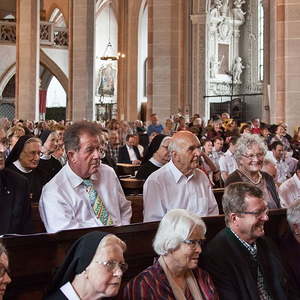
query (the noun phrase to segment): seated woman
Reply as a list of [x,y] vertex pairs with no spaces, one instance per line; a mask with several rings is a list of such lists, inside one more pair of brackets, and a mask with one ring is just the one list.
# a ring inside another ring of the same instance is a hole
[[52,155],[57,149],[58,145],[58,136],[55,131],[45,130],[41,133],[40,137],[42,144],[42,149],[41,147],[42,154],[39,163],[38,168],[44,176],[43,177],[43,183],[45,184],[49,181],[59,172],[62,167],[61,163]]
[[67,255],[63,264],[57,271],[47,295],[45,299],[57,300],[62,299],[76,300],[83,299],[99,299],[116,296],[119,290],[123,273],[127,270],[127,265],[124,261],[123,253],[126,249],[126,244],[115,235],[94,231],[83,236],[78,240],[74,244]]
[[198,267],[198,261],[201,250],[201,242],[204,238],[206,230],[205,225],[200,217],[183,209],[173,209],[166,214],[161,221],[153,243],[154,250],[161,257],[151,266],[138,275],[127,284],[123,292],[123,299],[134,300],[154,300],[197,299],[210,300],[219,298],[212,281],[208,273]]
[[2,300],[4,296],[6,289],[7,285],[11,282],[11,279],[9,273],[9,262],[7,252],[4,246],[0,243],[0,300]]
[[297,289],[300,290],[300,276],[299,278],[300,270],[300,199],[291,205],[287,210],[287,220],[289,224],[290,229],[283,237],[280,242],[280,248],[283,260],[287,268],[288,273],[292,282]]
[[231,183],[240,182],[246,182],[250,183],[254,185],[262,190],[264,194],[264,198],[268,203],[268,208],[280,208],[280,201],[277,190],[276,186],[273,179],[270,175],[265,172],[261,171],[263,164],[264,159],[266,152],[266,147],[262,138],[257,135],[249,134],[245,134],[239,138],[236,145],[236,149],[234,155],[236,160],[238,164],[238,169],[229,175],[225,182],[225,187]]
[[28,179],[29,185],[29,189],[30,197],[31,201],[35,202],[39,201],[43,185],[43,174],[37,168],[40,160],[41,148],[41,142],[39,138],[33,137],[29,135],[21,136],[10,153],[5,163],[6,167],[22,175]]
[[171,139],[171,137],[160,134],[159,134],[154,137],[149,146],[147,154],[145,155],[144,162],[140,167],[136,175],[136,178],[146,180],[149,176],[151,174],[155,171],[157,170],[165,164],[170,160],[168,149],[169,144]]

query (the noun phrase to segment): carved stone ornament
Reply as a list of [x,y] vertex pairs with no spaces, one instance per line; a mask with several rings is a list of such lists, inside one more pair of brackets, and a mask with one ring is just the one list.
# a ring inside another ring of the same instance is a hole
[[231,37],[232,33],[232,28],[229,23],[227,19],[224,19],[220,24],[218,27],[219,38],[224,41],[228,40]]

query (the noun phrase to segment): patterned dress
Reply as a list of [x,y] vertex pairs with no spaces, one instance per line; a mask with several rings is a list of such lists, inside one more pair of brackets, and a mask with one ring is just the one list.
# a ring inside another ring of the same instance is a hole
[[[158,261],[152,265],[138,275],[127,284],[124,289],[122,299],[127,300],[176,300],[165,274]],[[204,300],[215,300],[219,299],[219,298],[214,285],[208,273],[200,268],[193,269],[193,272],[196,280],[200,288],[201,293]],[[185,295],[187,300],[194,300],[189,290],[190,289],[186,289]]]

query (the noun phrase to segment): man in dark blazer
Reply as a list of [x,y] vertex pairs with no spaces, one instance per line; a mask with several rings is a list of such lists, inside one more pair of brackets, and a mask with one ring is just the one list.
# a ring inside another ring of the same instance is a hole
[[118,161],[120,163],[136,164],[140,164],[141,162],[141,157],[138,149],[134,144],[135,139],[133,134],[128,134],[126,137],[126,144],[123,146],[119,148]]
[[16,173],[9,169],[4,169],[4,154],[5,148],[0,141],[0,235],[7,234],[25,234],[32,233],[33,231],[31,216],[31,204],[29,198],[29,188],[27,179],[21,175]]
[[267,204],[263,199],[263,192],[255,186],[248,183],[239,182],[230,184],[225,190],[222,203],[227,227],[218,233],[208,244],[202,254],[201,260],[202,267],[210,273],[217,288],[221,299],[230,300],[236,300],[240,299],[247,300],[270,299],[276,300],[291,299],[300,299],[299,292],[291,284],[281,261],[279,253],[274,244],[264,236],[264,224],[268,219],[268,211]]

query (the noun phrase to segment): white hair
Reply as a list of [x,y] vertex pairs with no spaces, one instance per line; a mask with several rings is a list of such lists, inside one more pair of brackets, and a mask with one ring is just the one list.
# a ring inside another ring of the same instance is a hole
[[266,154],[267,150],[267,148],[262,138],[256,134],[243,134],[237,141],[236,146],[236,150],[234,154],[235,157],[238,163],[242,156],[246,154],[248,149],[249,149],[254,145],[258,145],[258,146],[263,153]]
[[159,255],[166,255],[171,251],[177,249],[182,242],[188,238],[196,226],[199,226],[202,232],[203,238],[204,238],[206,231],[206,227],[200,216],[199,216],[184,209],[172,209],[164,216],[159,225],[159,227],[154,239],[153,244],[154,251]]
[[297,200],[297,201],[290,205],[287,209],[287,220],[291,228],[292,223],[293,224],[300,224],[300,200]]

